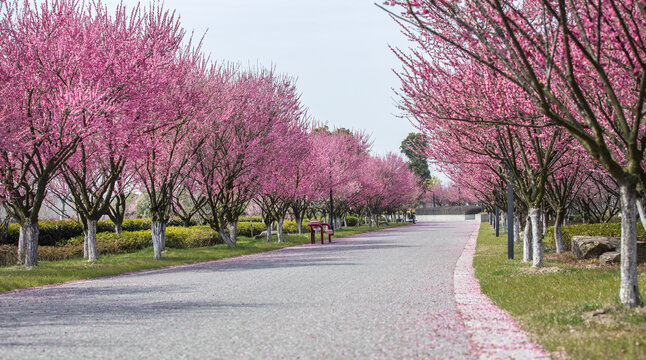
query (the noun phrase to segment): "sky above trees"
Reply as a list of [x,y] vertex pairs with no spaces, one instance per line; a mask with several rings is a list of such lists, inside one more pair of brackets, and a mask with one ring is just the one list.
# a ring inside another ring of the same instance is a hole
[[[165,0],[165,7],[178,10],[183,26],[189,31],[194,30],[198,38],[205,34],[203,49],[216,62],[225,59],[247,65],[269,67],[273,65],[279,73],[287,73],[298,78],[297,85],[302,94],[302,101],[314,118],[333,127],[343,127],[358,130],[366,130],[374,139],[373,152],[383,154],[389,151],[398,152],[400,143],[413,128],[406,120],[396,118],[398,111],[392,89],[400,86],[391,69],[401,66],[387,45],[406,47],[406,42],[395,23],[370,0],[335,0],[312,2],[293,0],[261,1],[231,1]],[[105,0],[112,9],[120,0]],[[136,0],[123,0],[130,7]]]

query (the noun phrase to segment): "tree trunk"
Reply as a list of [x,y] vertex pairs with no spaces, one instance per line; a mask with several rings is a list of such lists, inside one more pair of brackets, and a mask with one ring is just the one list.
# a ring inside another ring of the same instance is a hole
[[121,235],[123,230],[123,227],[122,223],[116,223],[114,224],[115,232],[117,235]]
[[273,222],[272,222],[268,224],[266,232],[266,236],[267,242],[271,242],[272,240],[272,234]]
[[640,221],[644,229],[646,229],[646,214],[644,210],[643,205],[642,199],[638,197],[636,200],[636,205],[639,213]]
[[532,250],[532,266],[537,268],[543,266],[543,255],[542,232],[542,226],[540,210],[536,208],[529,208],[529,214],[532,224],[532,228],[533,232],[532,237],[532,241],[533,245]]
[[25,230],[24,234],[25,252],[25,256],[24,265],[29,268],[38,266],[38,261],[37,256],[38,252],[38,248],[39,230],[38,223],[33,224],[31,223],[25,223],[21,225]]
[[221,226],[218,228],[218,232],[222,240],[226,243],[228,247],[232,248],[236,246],[236,244],[230,237],[230,235],[229,230],[227,226]]
[[508,228],[507,223],[507,218],[506,212],[503,212],[501,213],[502,219],[501,229],[503,229],[503,232],[506,232]]
[[161,240],[161,248],[163,252],[165,250],[166,238],[166,233],[167,223],[165,222],[162,223]]
[[542,234],[541,238],[547,233],[548,217],[549,217],[547,213],[543,212],[542,215]]
[[85,228],[83,228],[84,241],[83,242],[83,258],[86,259],[88,258],[88,242],[87,240],[88,236],[88,232],[87,227],[84,223]]
[[85,232],[85,247],[87,250],[87,256],[88,262],[95,261],[98,259],[98,252],[96,236],[97,226],[97,220],[87,220],[87,228]]
[[343,223],[344,227],[348,227],[347,222],[347,217],[345,216],[343,216]]
[[636,191],[635,185],[620,184],[621,210],[621,249],[620,272],[621,276],[620,289],[620,300],[622,304],[630,308],[641,305],[641,301],[639,297],[637,269],[636,214],[635,215]]
[[520,214],[516,213],[514,217],[514,243],[516,244],[520,243],[521,222]]
[[299,235],[303,233],[303,219],[301,218],[297,218],[296,221]]
[[523,262],[528,263],[532,261],[532,231],[531,220],[529,216],[526,217],[526,223],[524,231],[523,248]]
[[236,222],[229,222],[228,224],[229,232],[229,236],[232,243],[235,244],[237,243],[237,229],[238,223]]
[[562,234],[562,224],[564,216],[564,212],[561,208],[556,210],[556,215],[554,229],[554,238],[556,253],[563,253],[565,249],[564,248],[564,244]]
[[18,252],[17,254],[18,258],[18,264],[24,264],[25,262],[25,258],[24,260],[25,255],[26,233],[26,229],[21,223],[19,230]]
[[284,242],[283,228],[284,218],[280,218],[277,223],[278,242],[280,243]]
[[158,260],[161,259],[161,254],[163,250],[163,242],[165,242],[165,231],[166,227],[164,222],[158,221],[153,221],[151,224],[151,231],[153,246],[154,254],[154,258]]

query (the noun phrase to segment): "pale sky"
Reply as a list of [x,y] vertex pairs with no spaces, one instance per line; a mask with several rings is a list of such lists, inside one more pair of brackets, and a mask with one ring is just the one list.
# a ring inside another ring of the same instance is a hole
[[[406,42],[398,27],[385,12],[374,5],[375,0],[244,0],[230,1],[165,0],[165,7],[178,11],[184,28],[201,36],[208,29],[203,45],[204,51],[217,61],[225,60],[253,66],[275,67],[277,71],[297,77],[297,86],[302,95],[302,102],[316,120],[327,123],[332,127],[344,127],[356,130],[364,130],[373,136],[373,153],[399,152],[399,144],[414,128],[407,120],[396,117],[400,112],[396,107],[393,88],[399,88],[399,82],[392,70],[401,66],[387,45],[406,47]],[[105,0],[110,7],[118,0]],[[123,0],[128,5],[137,3],[133,0]]]

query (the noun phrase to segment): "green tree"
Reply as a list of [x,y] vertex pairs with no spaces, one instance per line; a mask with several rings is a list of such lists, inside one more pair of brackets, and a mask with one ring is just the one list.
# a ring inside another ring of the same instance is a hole
[[426,145],[426,141],[424,137],[421,133],[410,133],[402,142],[400,148],[401,152],[408,158],[408,164],[410,169],[420,178],[422,182],[432,178],[428,165],[427,158],[422,152]]

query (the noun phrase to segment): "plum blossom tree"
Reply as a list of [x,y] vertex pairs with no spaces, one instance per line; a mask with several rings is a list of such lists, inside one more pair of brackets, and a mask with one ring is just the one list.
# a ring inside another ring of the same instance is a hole
[[166,227],[171,215],[174,196],[195,166],[195,156],[201,145],[199,127],[209,111],[208,105],[212,95],[208,91],[206,74],[208,70],[207,60],[200,53],[199,46],[194,47],[191,41],[182,46],[184,30],[180,28],[179,19],[156,3],[148,12],[145,18],[145,38],[152,43],[152,53],[160,56],[158,63],[164,70],[159,73],[162,83],[155,99],[156,105],[145,115],[148,119],[138,138],[147,155],[136,159],[134,168],[141,188],[147,195],[150,201],[151,229],[155,259],[160,259],[165,246]]
[[272,183],[271,173],[282,167],[292,167],[287,150],[291,141],[298,141],[302,109],[292,78],[277,75],[271,70],[241,71],[233,66],[214,70],[210,77],[211,92],[215,94],[212,112],[201,125],[200,132],[204,143],[197,153],[197,166],[191,175],[199,190],[195,193],[194,201],[205,201],[200,214],[230,247],[234,247],[237,241],[236,230],[238,219],[246,209],[249,202],[261,193],[264,179],[270,179],[264,183]]
[[110,91],[104,87],[103,74],[109,71],[110,62],[105,59],[105,48],[101,47],[102,39],[102,21],[90,7],[86,9],[76,1],[56,0],[38,5],[15,0],[4,2],[1,8],[0,28],[3,54],[0,58],[0,73],[5,75],[1,86],[4,100],[0,116],[0,127],[5,133],[3,138],[14,144],[0,148],[0,179],[3,203],[9,214],[20,223],[19,261],[28,267],[37,266],[38,226],[38,214],[47,193],[47,186],[60,168],[75,152],[84,139],[106,128],[105,114],[114,112],[114,105],[110,100]]
[[[78,151],[64,163],[60,172],[67,185],[67,189],[74,199],[74,207],[82,222],[85,234],[84,253],[90,262],[97,259],[96,232],[97,221],[104,215],[111,215],[118,230],[123,219],[117,211],[110,212],[110,206],[116,196],[116,207],[121,209],[125,207],[125,195],[121,194],[123,187],[118,187],[119,180],[123,186],[122,173],[126,165],[134,159],[143,156],[143,151],[137,144],[138,136],[146,126],[145,115],[156,99],[154,90],[158,86],[160,74],[168,68],[156,66],[165,62],[159,58],[169,55],[153,51],[155,43],[146,41],[144,22],[138,8],[128,14],[124,6],[119,6],[114,17],[110,17],[104,8],[96,8],[96,17],[103,31],[102,41],[99,45],[107,64],[102,67],[110,70],[105,73],[95,74],[102,79],[102,87],[106,89],[105,101],[113,105],[113,112],[102,114],[106,126],[102,131],[91,134],[80,143]],[[171,35],[173,22],[168,22],[165,29],[157,29],[161,35]]]
[[637,282],[635,208],[638,187],[644,188],[646,176],[643,166],[646,134],[643,123],[646,94],[646,39],[644,35],[646,20],[644,3],[638,0],[556,1],[469,0],[458,2],[441,0],[405,1],[387,1],[386,3],[403,7],[400,19],[412,25],[411,32],[428,43],[427,48],[450,49],[461,57],[466,56],[484,65],[522,89],[546,118],[544,122],[568,131],[594,159],[598,161],[619,184],[622,208],[621,274],[620,299],[624,305],[631,307],[641,304]]

